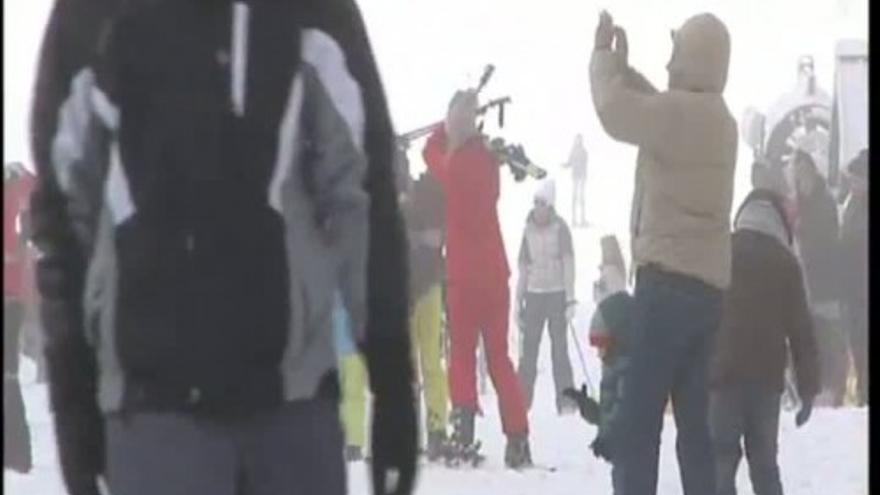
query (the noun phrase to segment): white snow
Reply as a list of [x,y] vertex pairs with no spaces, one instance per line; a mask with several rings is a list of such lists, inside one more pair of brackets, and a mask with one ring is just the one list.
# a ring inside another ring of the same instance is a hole
[[[417,490],[418,495],[517,495],[596,494],[611,493],[609,465],[594,458],[587,447],[596,431],[574,416],[556,417],[549,371],[548,346],[544,346],[534,409],[531,414],[531,441],[534,460],[540,465],[556,467],[555,473],[540,468],[519,473],[503,468],[503,443],[494,395],[488,394],[482,398],[485,416],[478,419],[478,436],[482,439],[488,459],[482,468],[457,470],[433,465],[422,465]],[[787,495],[867,495],[868,410],[848,408],[836,410],[818,409],[809,423],[800,430],[795,429],[793,413],[783,413],[780,437],[780,464]],[[34,383],[34,371],[32,362],[24,357],[22,374],[25,402],[34,440],[34,470],[27,476],[4,470],[4,492],[13,495],[64,495],[57,460],[45,386]],[[681,491],[674,453],[675,426],[669,416],[663,433],[658,494],[681,495]],[[350,494],[365,495],[370,493],[366,463],[356,463],[349,468]],[[752,493],[744,465],[738,476],[739,493]],[[576,370],[576,379],[580,380],[580,372]]]

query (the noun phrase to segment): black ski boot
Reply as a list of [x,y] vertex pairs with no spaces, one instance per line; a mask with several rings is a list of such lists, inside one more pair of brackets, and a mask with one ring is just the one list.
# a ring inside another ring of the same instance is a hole
[[427,437],[427,443],[425,451],[425,455],[429,461],[433,462],[446,457],[450,449],[449,440],[445,432],[441,430],[436,431],[429,431]]
[[533,465],[527,434],[520,435],[512,435],[508,437],[508,441],[505,453],[505,463],[508,468],[515,469],[520,469],[529,467]]
[[344,452],[344,458],[346,462],[358,462],[364,460],[361,446],[350,445],[346,445]]
[[556,403],[557,412],[558,416],[566,416],[571,415],[579,411],[578,405],[574,401],[567,397],[561,395],[557,398]]
[[481,445],[479,442],[475,442],[474,438],[475,424],[475,412],[464,408],[454,407],[450,417],[453,429],[453,433],[451,438],[447,445],[446,453],[445,457],[447,465],[453,466],[457,466],[463,463],[468,463],[474,466],[479,465],[485,459],[479,452]]

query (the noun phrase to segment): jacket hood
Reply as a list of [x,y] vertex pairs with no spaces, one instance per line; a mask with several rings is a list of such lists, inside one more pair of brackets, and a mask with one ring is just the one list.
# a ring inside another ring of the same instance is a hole
[[790,247],[792,242],[791,233],[786,221],[785,214],[780,208],[779,204],[767,197],[753,196],[748,198],[741,208],[735,220],[735,229],[756,231],[773,237],[779,241],[783,246]]
[[673,53],[667,68],[670,75],[670,88],[696,92],[721,93],[726,85],[730,55],[730,37],[727,28],[723,22],[712,14],[704,13],[689,18],[673,35]]

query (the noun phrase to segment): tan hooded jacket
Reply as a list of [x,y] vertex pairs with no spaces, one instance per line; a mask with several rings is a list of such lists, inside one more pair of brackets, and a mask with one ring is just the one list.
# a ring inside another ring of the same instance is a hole
[[673,55],[668,66],[672,82],[670,91],[659,92],[612,51],[598,49],[593,53],[590,70],[593,102],[603,127],[615,139],[639,146],[631,225],[633,258],[635,267],[653,264],[670,271],[694,277],[718,288],[726,288],[730,280],[731,252],[730,222],[737,148],[737,126],[721,95],[726,81],[730,50],[729,36],[723,23],[709,13],[690,18],[675,34]]

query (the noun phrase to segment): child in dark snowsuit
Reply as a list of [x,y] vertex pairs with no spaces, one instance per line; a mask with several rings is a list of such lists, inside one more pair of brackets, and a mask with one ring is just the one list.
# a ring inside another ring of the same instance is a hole
[[[632,325],[631,321],[633,298],[626,290],[625,266],[615,237],[610,236],[603,238],[603,260],[600,269],[600,278],[594,285],[594,296],[597,306],[591,321],[589,337],[590,345],[597,348],[603,364],[599,403],[589,397],[585,385],[578,392],[570,388],[565,394],[578,403],[581,416],[589,423],[598,425],[598,432],[591,445],[594,454],[613,463],[613,443],[616,417],[624,386],[623,377],[629,363],[629,354]],[[612,472],[613,484],[617,486],[618,473],[615,468]]]

